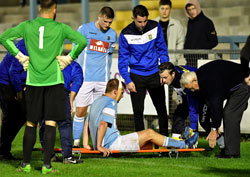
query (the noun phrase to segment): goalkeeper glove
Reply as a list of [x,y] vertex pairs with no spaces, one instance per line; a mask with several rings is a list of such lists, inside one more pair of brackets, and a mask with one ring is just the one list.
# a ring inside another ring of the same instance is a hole
[[57,56],[56,58],[60,66],[61,70],[62,70],[70,64],[73,60],[70,55],[66,55],[68,56]]
[[20,51],[19,51],[17,55],[14,57],[23,65],[23,69],[26,71],[28,67],[29,63],[29,57],[25,55]]

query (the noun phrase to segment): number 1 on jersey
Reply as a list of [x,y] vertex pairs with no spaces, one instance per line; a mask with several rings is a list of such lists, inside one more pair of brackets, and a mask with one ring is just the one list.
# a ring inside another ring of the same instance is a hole
[[39,29],[39,48],[42,49],[43,49],[43,40],[44,30],[44,26],[41,26]]

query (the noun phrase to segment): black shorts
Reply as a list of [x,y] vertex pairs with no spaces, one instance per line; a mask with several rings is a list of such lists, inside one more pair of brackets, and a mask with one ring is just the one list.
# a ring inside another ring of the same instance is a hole
[[62,84],[57,84],[59,85],[47,86],[27,86],[26,89],[25,95],[26,97],[27,121],[34,122],[32,123],[37,123],[44,119],[44,120],[61,121],[66,119],[65,104],[65,100],[64,85]]

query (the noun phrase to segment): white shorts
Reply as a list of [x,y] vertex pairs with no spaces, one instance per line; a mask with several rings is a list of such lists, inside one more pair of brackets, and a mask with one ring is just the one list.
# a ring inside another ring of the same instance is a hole
[[110,147],[109,149],[112,150],[140,150],[138,134],[135,132],[136,133],[131,133],[126,135],[120,136],[118,137]]
[[103,95],[105,92],[107,82],[83,82],[83,83],[75,99],[75,106],[78,107],[84,107],[88,106],[92,104],[94,100]]

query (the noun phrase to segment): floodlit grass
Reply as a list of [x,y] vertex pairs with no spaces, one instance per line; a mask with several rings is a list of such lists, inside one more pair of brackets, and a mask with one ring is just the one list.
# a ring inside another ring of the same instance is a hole
[[[123,154],[119,157],[102,158],[100,155],[83,155],[82,158],[85,162],[81,164],[62,164],[62,162],[53,162],[52,165],[61,171],[60,174],[49,174],[53,176],[72,177],[134,177],[132,176],[139,177],[157,176],[164,177],[209,177],[213,176],[224,177],[243,177],[250,176],[250,141],[245,141],[241,143],[241,159],[215,159],[214,154],[219,152],[218,146],[214,151],[185,153],[185,152],[179,154],[179,158],[177,160],[175,157],[169,158],[168,155],[164,157],[159,157],[157,153],[153,154],[152,153],[146,154]],[[14,171],[21,161],[22,157],[22,143],[23,129],[22,129],[13,143],[12,152],[14,156],[21,160],[11,161],[0,160],[0,177],[29,176],[43,176],[40,171],[43,163],[43,156],[41,152],[33,152],[31,164],[32,166],[32,172],[29,174],[20,174]],[[207,143],[203,138],[199,138],[199,147],[203,147],[207,148]],[[60,147],[59,137],[57,137],[56,147]],[[37,138],[37,143],[35,147],[40,147],[40,145]]]

